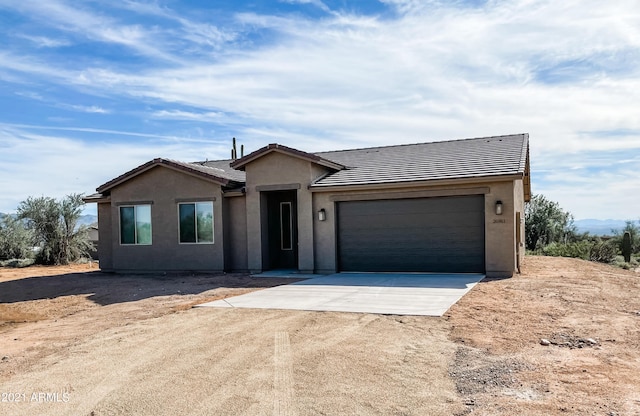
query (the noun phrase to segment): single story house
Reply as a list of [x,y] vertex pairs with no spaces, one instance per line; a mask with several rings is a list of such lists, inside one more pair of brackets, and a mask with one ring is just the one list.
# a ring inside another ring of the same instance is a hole
[[524,254],[524,206],[531,196],[530,186],[528,134],[512,135],[312,153],[276,144],[270,144],[239,159],[188,163],[162,158],[154,159],[98,187],[96,194],[85,197],[85,202],[98,204],[100,268],[106,271],[241,271],[259,272],[272,269],[293,269],[305,273],[330,273],[342,271],[455,272],[479,272],[491,277],[509,277],[518,271]]

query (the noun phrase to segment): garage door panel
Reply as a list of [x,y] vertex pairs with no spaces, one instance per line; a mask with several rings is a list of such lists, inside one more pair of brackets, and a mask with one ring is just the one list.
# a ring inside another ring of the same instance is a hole
[[338,203],[338,249],[340,269],[344,271],[438,271],[461,272],[484,272],[484,196],[476,196],[369,201],[348,201]]

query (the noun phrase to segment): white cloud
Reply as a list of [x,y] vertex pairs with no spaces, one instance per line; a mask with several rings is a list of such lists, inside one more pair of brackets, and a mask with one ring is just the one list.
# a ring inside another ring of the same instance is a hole
[[56,39],[44,36],[32,36],[24,34],[18,34],[17,36],[28,40],[34,43],[37,47],[42,48],[55,48],[59,47],[68,46],[72,43],[67,40],[61,39]]
[[314,6],[326,12],[331,12],[330,8],[322,1],[320,0],[279,0],[285,3],[296,4],[309,4]]
[[[635,0],[602,3],[594,0],[571,0],[560,2],[522,0],[488,1],[474,7],[461,2],[402,0],[386,0],[399,16],[360,16],[337,10],[316,21],[296,15],[236,14],[234,26],[222,29],[211,22],[199,21],[153,3],[125,2],[118,6],[175,23],[169,28],[127,22],[89,11],[87,4],[77,10],[66,3],[54,0],[43,3],[9,6],[48,19],[66,32],[128,47],[141,55],[164,59],[133,71],[114,63],[110,66],[49,64],[38,58],[0,51],[0,68],[13,75],[42,79],[82,91],[152,105],[141,113],[156,121],[189,121],[231,127],[251,150],[273,141],[312,151],[525,132],[531,135],[532,168],[543,173],[533,189],[556,197],[566,207],[572,206],[591,217],[605,204],[588,204],[580,192],[585,188],[606,190],[604,198],[627,200],[626,208],[640,205],[640,197],[631,192],[638,179],[614,161],[613,151],[626,151],[631,161],[640,153],[640,54],[640,17]],[[582,188],[550,180],[571,170],[599,164],[598,156],[611,165],[610,175],[586,172],[573,178]],[[325,3],[313,0],[291,0],[290,3],[308,3],[324,10]],[[180,37],[176,44],[166,40],[172,36]],[[268,37],[254,36],[264,30]],[[607,180],[615,181],[615,185],[605,186]]]
[[19,203],[29,196],[48,196],[59,198],[71,193],[93,193],[96,187],[141,164],[158,157],[170,157],[184,161],[202,160],[206,157],[223,159],[227,157],[228,144],[198,140],[198,146],[185,146],[188,139],[180,140],[169,138],[160,140],[117,142],[88,143],[82,140],[70,138],[63,135],[37,134],[24,127],[20,128],[0,124],[0,188],[2,192],[0,203],[0,212],[14,212]]
[[119,24],[116,19],[92,12],[85,8],[86,4],[81,5],[77,4],[71,5],[59,0],[49,0],[45,2],[22,2],[0,1],[0,6],[18,11],[39,20],[49,26],[53,26],[57,29],[84,38],[126,46],[143,55],[168,61],[174,61],[175,57],[163,50],[161,45],[153,45],[154,33],[154,28],[146,29],[138,25]]
[[156,111],[151,114],[151,117],[156,118],[162,119],[177,120],[188,120],[206,122],[220,122],[220,119],[225,115],[217,112],[208,112],[202,113],[190,112],[179,110],[159,110],[161,111]]
[[87,113],[106,114],[110,113],[111,111],[98,106],[94,106],[74,105],[64,105],[62,106],[67,107],[74,110],[83,112]]

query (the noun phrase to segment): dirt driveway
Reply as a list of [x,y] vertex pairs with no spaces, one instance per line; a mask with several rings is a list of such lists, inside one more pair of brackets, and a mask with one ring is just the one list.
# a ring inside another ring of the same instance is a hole
[[[291,311],[191,308],[195,304],[283,283],[274,279],[255,279],[242,275],[183,275],[147,276],[102,274],[83,266],[56,268],[0,269],[0,415],[224,414],[229,415],[513,415],[639,415],[640,407],[640,274],[578,260],[528,257],[522,274],[511,279],[481,282],[442,318]],[[544,337],[550,345],[540,345]]]

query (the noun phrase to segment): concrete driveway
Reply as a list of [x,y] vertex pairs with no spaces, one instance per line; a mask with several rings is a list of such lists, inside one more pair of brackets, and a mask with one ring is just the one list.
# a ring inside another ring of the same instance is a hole
[[441,316],[485,276],[481,274],[426,274],[410,273],[406,274],[390,273],[341,273],[325,276],[313,277],[306,280],[198,305],[204,307],[276,309],[290,309],[294,310],[350,312],[404,315]]

